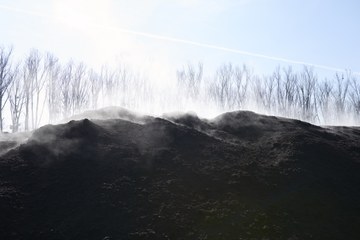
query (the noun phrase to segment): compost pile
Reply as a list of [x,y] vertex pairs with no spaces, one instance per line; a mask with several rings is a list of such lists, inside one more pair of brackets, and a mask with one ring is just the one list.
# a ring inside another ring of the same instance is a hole
[[89,240],[132,239],[225,239],[360,239],[360,127],[320,127],[296,120],[261,115],[245,111],[227,112],[213,119],[201,119],[193,113],[164,115],[160,118],[139,115],[120,108],[111,108],[86,113],[74,120],[63,124],[44,126],[34,131],[26,141],[19,145],[4,139],[0,144],[3,153],[0,157],[0,239],[85,239]]

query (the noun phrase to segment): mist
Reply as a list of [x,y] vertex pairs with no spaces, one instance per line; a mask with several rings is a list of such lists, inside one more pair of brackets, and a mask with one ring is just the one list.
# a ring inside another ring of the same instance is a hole
[[35,49],[31,50],[23,59],[16,60],[12,57],[14,49],[1,47],[0,52],[1,62],[0,69],[2,73],[0,80],[1,130],[15,132],[32,130],[49,123],[53,124],[80,118],[82,112],[110,106],[117,106],[148,115],[159,116],[167,112],[194,112],[201,117],[212,118],[224,112],[238,110],[248,110],[263,114],[293,118],[319,125],[358,125],[360,110],[360,87],[358,76],[349,71],[335,72],[331,78],[320,78],[313,67],[309,66],[294,70],[291,66],[279,66],[268,74],[258,75],[255,70],[245,64],[224,63],[213,69],[209,69],[201,62],[188,62],[174,70],[171,74],[157,78],[123,61],[115,65],[103,65],[96,69],[89,67],[84,63],[71,60],[64,61],[49,53],[42,53]]

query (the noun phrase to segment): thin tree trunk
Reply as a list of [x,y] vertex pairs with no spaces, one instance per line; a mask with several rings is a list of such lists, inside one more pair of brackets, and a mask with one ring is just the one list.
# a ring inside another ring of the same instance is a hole
[[3,124],[2,109],[3,111],[2,106],[2,94],[0,97],[0,132],[3,132]]
[[25,106],[25,131],[28,131],[29,129],[29,98],[27,98]]

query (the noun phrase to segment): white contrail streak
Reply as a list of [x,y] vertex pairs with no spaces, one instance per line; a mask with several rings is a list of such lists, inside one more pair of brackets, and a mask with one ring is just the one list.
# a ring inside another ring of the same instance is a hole
[[9,6],[3,5],[0,4],[0,9],[6,10],[19,13],[24,13],[24,14],[36,16],[41,17],[49,18],[50,16],[51,15],[42,14],[38,12],[32,11],[27,10],[13,7]]
[[[304,65],[326,70],[334,71],[339,72],[345,72],[346,70],[340,68],[306,62],[279,57],[266,55],[252,52],[245,51],[237,49],[224,47],[205,43],[198,42],[194,41],[155,34],[137,31],[111,26],[96,24],[87,23],[86,26],[92,27],[124,33],[134,35],[155,39],[172,42],[180,43],[205,48],[218,50],[237,54],[242,55],[265,59],[275,61],[293,64],[300,65]],[[2,5],[0,3],[0,9],[39,17],[51,19],[55,19],[52,16],[33,11]],[[354,74],[360,75],[360,72],[351,72]],[[56,19],[61,20],[67,20],[65,19]]]

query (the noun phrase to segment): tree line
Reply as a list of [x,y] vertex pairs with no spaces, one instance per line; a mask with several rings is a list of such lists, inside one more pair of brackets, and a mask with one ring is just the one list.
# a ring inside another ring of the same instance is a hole
[[150,86],[146,80],[132,71],[125,65],[120,64],[114,69],[104,65],[98,72],[82,63],[77,63],[72,60],[62,64],[57,57],[50,53],[41,54],[38,50],[34,49],[19,62],[14,62],[12,58],[13,53],[13,49],[1,47],[0,50],[0,131],[3,131],[4,127],[5,117],[10,118],[12,131],[15,132],[22,130],[26,131],[38,128],[43,122],[53,123],[61,119],[65,119],[86,109],[95,109],[100,106],[113,105],[120,105],[129,108],[134,108],[148,95]]
[[83,63],[78,63],[71,60],[62,64],[57,57],[49,53],[43,54],[34,49],[20,61],[16,62],[13,58],[13,49],[0,47],[0,131],[4,130],[5,118],[13,132],[30,130],[38,128],[42,123],[53,123],[61,119],[65,119],[86,109],[95,109],[102,106],[117,105],[131,109],[155,108],[159,106],[171,105],[181,110],[185,106],[203,104],[221,111],[244,109],[254,109],[258,112],[296,118],[315,123],[324,124],[334,120],[339,121],[351,117],[359,124],[360,106],[360,87],[359,78],[349,71],[341,73],[335,73],[331,79],[319,79],[313,68],[305,66],[299,71],[294,71],[291,66],[284,68],[278,67],[270,74],[262,76],[256,75],[251,68],[245,65],[236,65],[229,63],[220,65],[214,73],[205,75],[203,63],[192,64],[188,63],[176,71],[173,91],[160,91],[155,82],[124,64],[119,64],[115,67],[104,66],[97,70],[88,67]]
[[[197,66],[193,64],[189,64],[177,72],[179,85],[188,95],[187,97],[196,101],[201,98],[212,105],[217,107],[220,111],[228,111],[242,109],[253,109],[261,113],[295,118],[318,124],[346,123],[360,124],[360,81],[359,77],[349,71],[345,71],[340,73],[335,73],[331,79],[324,78],[320,79],[314,71],[313,67],[305,66],[300,70],[296,71],[290,66],[282,68],[278,67],[270,74],[262,76],[255,75],[252,69],[245,65],[240,66],[227,63],[218,67],[215,73],[203,83],[203,67],[201,63]],[[204,88],[203,94],[201,97],[200,86]]]

